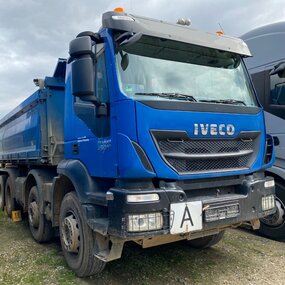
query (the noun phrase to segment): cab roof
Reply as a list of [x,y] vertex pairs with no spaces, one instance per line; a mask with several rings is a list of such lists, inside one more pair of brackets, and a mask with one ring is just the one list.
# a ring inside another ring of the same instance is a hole
[[141,32],[144,35],[157,37],[177,41],[210,48],[231,52],[245,56],[252,56],[246,44],[241,39],[223,35],[218,35],[214,33],[211,33],[194,29],[190,27],[177,24],[174,24],[159,20],[143,17],[125,13],[111,12],[105,12],[102,17],[102,27],[122,31],[127,31],[135,33]]

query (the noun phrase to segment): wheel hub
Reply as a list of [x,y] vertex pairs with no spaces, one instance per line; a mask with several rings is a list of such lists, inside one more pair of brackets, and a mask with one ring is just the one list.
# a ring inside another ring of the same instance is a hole
[[30,224],[34,227],[37,228],[39,225],[39,221],[40,215],[38,206],[36,202],[37,201],[34,201],[30,203],[29,206],[28,212]]
[[283,204],[276,196],[276,212],[273,214],[261,219],[262,223],[263,223],[269,226],[275,227],[279,226],[284,223],[284,221],[285,209]]
[[80,238],[78,224],[76,218],[73,216],[75,215],[71,215],[67,217],[62,221],[62,228],[61,232],[63,244],[66,250],[73,253],[78,253],[79,249],[79,244]]

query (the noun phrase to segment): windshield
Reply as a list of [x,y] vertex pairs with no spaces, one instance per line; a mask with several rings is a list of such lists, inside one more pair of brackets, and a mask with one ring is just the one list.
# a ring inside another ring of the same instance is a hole
[[211,49],[173,41],[144,36],[140,41],[125,48],[116,54],[116,62],[118,73],[120,88],[127,96],[137,100],[182,100],[196,102],[204,102],[226,104],[232,104],[248,106],[256,106],[254,94],[247,74],[245,70],[244,64],[239,55],[228,52]]

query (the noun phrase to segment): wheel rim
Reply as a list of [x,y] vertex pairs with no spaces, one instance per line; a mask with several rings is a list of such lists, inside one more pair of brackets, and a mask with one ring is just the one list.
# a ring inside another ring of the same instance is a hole
[[39,226],[40,213],[39,210],[38,205],[36,201],[33,201],[29,204],[28,213],[30,225],[34,227],[34,228],[38,228]]
[[74,214],[70,213],[70,215],[64,218],[63,222],[62,220],[61,234],[64,248],[69,252],[72,253],[77,253],[79,252],[80,242],[80,236],[78,224],[77,220]]
[[275,202],[276,204],[276,212],[273,214],[261,219],[261,222],[266,225],[272,227],[278,227],[284,224],[285,207],[281,200],[277,197],[276,198]]

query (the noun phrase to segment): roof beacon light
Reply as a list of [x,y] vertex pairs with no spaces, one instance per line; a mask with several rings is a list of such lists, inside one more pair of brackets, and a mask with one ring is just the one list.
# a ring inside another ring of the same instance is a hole
[[124,8],[120,7],[118,7],[114,9],[114,12],[123,13],[125,12]]

